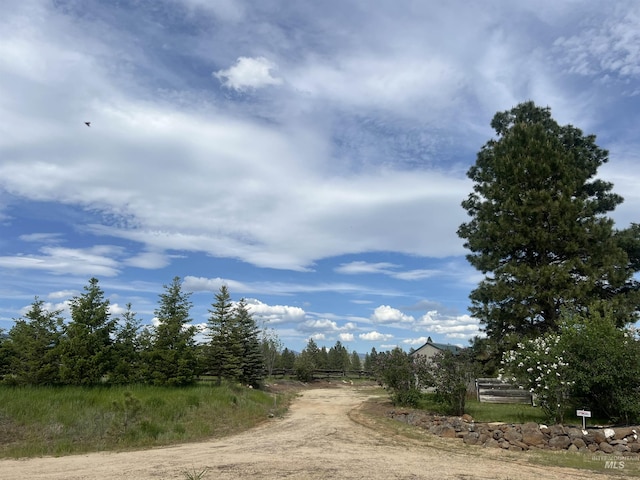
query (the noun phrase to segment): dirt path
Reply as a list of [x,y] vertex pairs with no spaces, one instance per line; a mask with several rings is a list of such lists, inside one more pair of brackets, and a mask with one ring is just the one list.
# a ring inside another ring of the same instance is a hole
[[66,457],[0,461],[0,479],[15,480],[28,478],[54,480],[107,479],[187,479],[186,472],[196,473],[208,468],[202,479],[257,479],[360,479],[376,480],[405,479],[504,479],[575,479],[611,478],[587,471],[549,467],[538,467],[527,464],[524,457],[493,449],[468,449],[463,453],[451,446],[440,448],[430,440],[428,445],[420,440],[411,440],[368,428],[351,420],[348,415],[358,418],[357,408],[367,397],[355,387],[308,389],[294,402],[288,415],[282,419],[275,419],[253,430],[219,440],[135,452],[115,453],[99,453]]

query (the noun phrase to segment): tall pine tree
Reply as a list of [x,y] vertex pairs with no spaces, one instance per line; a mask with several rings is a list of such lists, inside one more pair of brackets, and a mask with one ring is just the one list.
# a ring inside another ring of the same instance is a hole
[[172,385],[181,386],[193,383],[197,375],[197,361],[195,339],[196,327],[191,325],[190,310],[192,306],[190,299],[191,294],[182,291],[180,277],[175,277],[170,285],[164,285],[165,293],[160,294],[159,306],[155,311],[156,318],[158,323],[154,331],[150,349],[146,354],[148,368],[151,382],[158,385]]
[[470,221],[461,225],[458,232],[471,252],[466,258],[486,276],[470,296],[472,303],[471,312],[481,321],[488,336],[504,349],[523,336],[535,336],[550,330],[556,330],[563,310],[584,313],[613,306],[619,326],[635,320],[639,304],[638,285],[632,276],[638,267],[630,260],[631,246],[638,246],[638,234],[632,230],[619,236],[613,229],[613,221],[605,215],[622,202],[622,198],[612,192],[612,184],[596,178],[598,168],[608,160],[608,153],[597,146],[593,135],[586,135],[571,125],[561,126],[551,117],[550,108],[539,108],[530,101],[508,111],[496,114],[491,124],[498,135],[482,148],[467,175],[474,183],[473,191],[462,205],[471,217]]
[[209,311],[208,330],[209,343],[206,367],[209,373],[217,377],[219,385],[223,378],[231,380],[239,380],[242,375],[242,345],[239,330],[236,326],[236,318],[233,304],[227,286],[223,285],[215,296],[216,300]]
[[116,323],[110,316],[109,308],[110,302],[104,298],[104,291],[100,288],[98,279],[91,278],[88,285],[84,287],[85,292],[71,300],[71,321],[66,325],[60,364],[60,376],[63,383],[74,385],[94,385],[108,380],[108,376],[113,368],[112,335],[115,329]]
[[240,380],[242,384],[255,387],[259,387],[264,377],[264,363],[261,344],[259,337],[260,331],[256,323],[248,309],[245,299],[241,299],[235,306],[235,322],[240,332],[239,336],[241,340],[242,350],[242,354],[241,373]]
[[56,385],[59,381],[60,349],[63,321],[60,310],[50,311],[46,309],[43,301],[36,297],[29,310],[22,318],[17,320],[14,326],[10,330],[5,345],[8,361],[8,370],[9,376],[4,380],[20,385]]

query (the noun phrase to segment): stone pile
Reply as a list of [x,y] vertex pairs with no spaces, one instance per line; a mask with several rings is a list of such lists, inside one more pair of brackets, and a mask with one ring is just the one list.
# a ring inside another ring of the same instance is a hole
[[520,451],[535,449],[564,450],[587,453],[603,453],[621,455],[640,455],[639,427],[595,428],[584,429],[561,425],[546,426],[531,422],[522,424],[490,423],[476,423],[471,416],[451,417],[428,414],[419,411],[393,410],[388,413],[391,418],[420,427],[435,435],[446,438],[460,438],[466,444]]

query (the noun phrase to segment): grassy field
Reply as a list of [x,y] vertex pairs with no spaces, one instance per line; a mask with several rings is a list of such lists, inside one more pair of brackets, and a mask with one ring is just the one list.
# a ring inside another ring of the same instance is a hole
[[266,420],[270,416],[284,413],[293,393],[278,394],[231,385],[214,386],[208,383],[185,388],[170,388],[143,386],[82,388],[78,387],[0,387],[0,458],[14,458],[50,455],[57,456],[91,451],[136,449],[223,436],[245,429]]
[[[545,416],[544,412],[540,407],[536,407],[526,404],[512,404],[480,403],[475,397],[466,399],[465,412],[473,417],[476,422],[493,422],[516,423],[522,424],[528,422],[533,422],[541,424],[549,424],[548,420]],[[434,394],[423,394],[419,406],[420,409],[431,412],[436,413],[446,414],[445,408],[442,404],[437,402]],[[582,419],[575,416],[575,409],[569,409],[565,412],[564,425],[570,425],[581,426]],[[591,418],[586,422],[590,425],[608,425],[607,419]]]

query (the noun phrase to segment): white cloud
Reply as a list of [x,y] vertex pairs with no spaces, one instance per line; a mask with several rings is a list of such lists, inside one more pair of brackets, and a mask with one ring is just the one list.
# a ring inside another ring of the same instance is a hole
[[446,317],[441,315],[436,311],[431,311],[422,316],[415,324],[415,328],[421,331],[426,331],[444,335],[450,338],[466,338],[468,339],[481,334],[478,320],[468,315],[463,315],[455,317]]
[[567,66],[569,72],[583,75],[605,77],[611,74],[623,77],[637,77],[640,73],[640,7],[634,2],[630,4],[612,5],[613,14],[571,36],[558,38],[555,43],[555,52],[563,64]]
[[368,341],[387,341],[392,339],[394,335],[388,334],[383,334],[376,331],[373,331],[357,335],[360,339]]
[[147,251],[138,254],[123,261],[126,265],[146,269],[160,269],[170,264],[168,255],[164,253]]
[[32,234],[28,234],[20,235],[19,239],[26,242],[45,243],[57,243],[62,241],[62,233],[34,233]]
[[244,283],[231,280],[219,278],[210,278],[189,276],[185,276],[183,280],[182,286],[186,291],[195,292],[209,292],[218,293],[218,292],[222,286],[227,286],[231,292],[241,291],[240,292],[248,291]]
[[334,269],[338,273],[354,275],[355,274],[372,274],[379,273],[388,274],[391,270],[399,267],[398,265],[387,262],[381,262],[373,263],[362,261],[355,261],[348,263],[343,263]]
[[373,315],[372,313],[371,319],[374,323],[381,324],[407,323],[411,323],[415,321],[414,317],[405,314],[399,310],[391,307],[387,305],[381,305],[375,309]]
[[44,247],[40,249],[41,255],[0,256],[0,267],[11,269],[37,270],[57,274],[89,275],[100,277],[112,277],[117,275],[122,267],[115,257],[121,256],[121,251],[118,247],[100,245],[88,248],[79,249],[56,247]]
[[414,346],[418,345],[421,346],[425,344],[428,340],[429,337],[427,337],[421,336],[423,337],[416,338],[406,339],[401,342],[407,345]]
[[59,299],[63,298],[67,299],[77,295],[77,291],[71,290],[60,290],[62,291],[49,292],[51,293],[47,294],[47,298],[52,299]]
[[373,263],[364,261],[355,261],[348,263],[343,263],[334,269],[338,273],[353,275],[360,274],[384,274],[396,279],[413,281],[432,277],[440,275],[444,275],[442,271],[433,269],[418,269],[403,271],[397,271],[403,266],[387,262],[377,262]]
[[272,76],[271,71],[275,69],[276,65],[264,57],[249,58],[247,57],[239,57],[235,65],[226,70],[217,71],[213,75],[220,80],[225,87],[237,90],[255,89],[271,85],[278,85],[282,84],[282,79]]
[[354,339],[354,334],[350,333],[340,333],[338,336],[339,340],[342,342],[352,342]]
[[248,308],[250,312],[256,320],[267,322],[270,325],[274,325],[291,322],[296,323],[304,321],[306,317],[306,313],[302,308],[293,306],[281,305],[268,305],[255,299],[247,299]]

